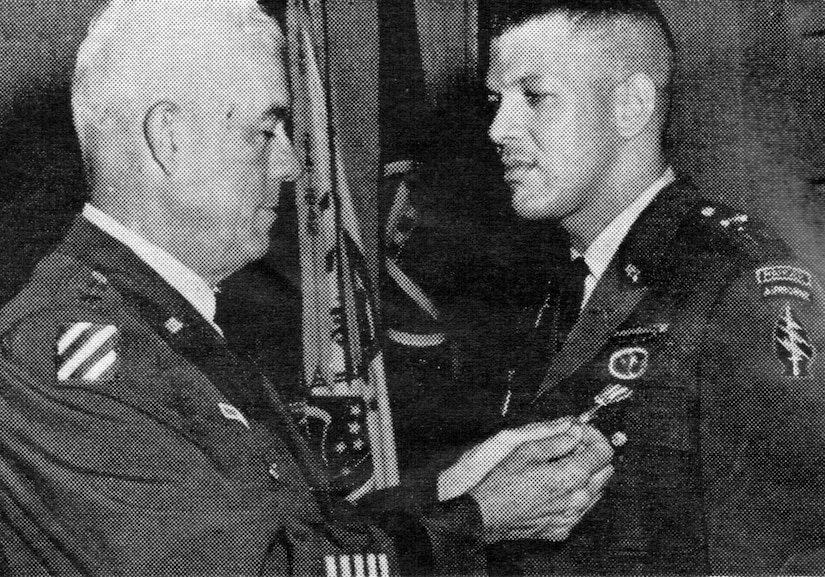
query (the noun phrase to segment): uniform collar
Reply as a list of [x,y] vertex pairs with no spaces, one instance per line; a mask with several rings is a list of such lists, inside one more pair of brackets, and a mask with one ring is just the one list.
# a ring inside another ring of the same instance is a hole
[[571,258],[583,256],[591,274],[598,283],[632,226],[660,192],[676,180],[672,167],[667,167],[661,176],[652,183],[603,229],[586,250],[583,255],[575,248],[571,248]]
[[174,289],[211,325],[222,335],[221,329],[215,324],[216,301],[214,292],[208,285],[205,280],[166,251],[150,242],[93,205],[86,203],[81,214],[85,219],[104,232],[127,247]]
[[698,209],[701,200],[692,184],[677,180],[664,188],[641,214],[631,228],[617,251],[614,261],[621,284],[628,288],[648,285],[664,275],[664,267],[674,256],[671,246],[678,232],[692,215],[700,216]]

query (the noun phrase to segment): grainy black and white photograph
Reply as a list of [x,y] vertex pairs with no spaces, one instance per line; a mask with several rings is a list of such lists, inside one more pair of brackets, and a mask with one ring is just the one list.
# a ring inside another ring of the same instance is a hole
[[0,576],[179,577],[316,576],[825,575],[825,27],[824,0],[1,0],[0,22]]

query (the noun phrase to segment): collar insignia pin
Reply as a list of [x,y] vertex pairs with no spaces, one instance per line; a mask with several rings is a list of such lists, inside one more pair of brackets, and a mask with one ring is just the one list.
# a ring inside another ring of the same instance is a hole
[[627,277],[634,283],[638,283],[640,279],[641,271],[636,265],[632,264],[628,264],[625,268],[625,272]]
[[171,317],[164,323],[164,327],[172,334],[177,334],[184,327],[183,323],[174,317]]

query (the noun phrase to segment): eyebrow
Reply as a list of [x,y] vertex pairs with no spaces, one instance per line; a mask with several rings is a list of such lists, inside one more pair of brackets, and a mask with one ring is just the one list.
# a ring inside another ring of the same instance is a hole
[[278,105],[272,105],[261,114],[262,118],[274,118],[280,120],[285,120],[289,119],[290,115],[290,111],[289,107]]
[[530,83],[534,82],[538,82],[542,80],[543,76],[534,74],[532,74],[519,78],[517,82],[520,84]]
[[[531,74],[518,78],[508,84],[508,86],[518,86],[523,88],[526,85],[542,82],[547,76],[538,74]],[[485,86],[488,92],[494,92],[498,93],[498,91],[491,88],[489,84],[486,84]]]

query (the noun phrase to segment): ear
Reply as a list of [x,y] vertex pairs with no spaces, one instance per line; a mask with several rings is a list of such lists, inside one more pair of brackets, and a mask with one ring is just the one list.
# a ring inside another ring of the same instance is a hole
[[652,119],[655,111],[657,96],[657,89],[651,77],[644,73],[638,72],[633,74],[615,88],[614,95],[614,103],[618,133],[627,138],[631,138],[642,132]]
[[144,121],[144,137],[155,164],[167,177],[174,172],[177,166],[182,134],[182,130],[179,107],[174,103],[167,101],[162,101],[155,104],[147,111]]

